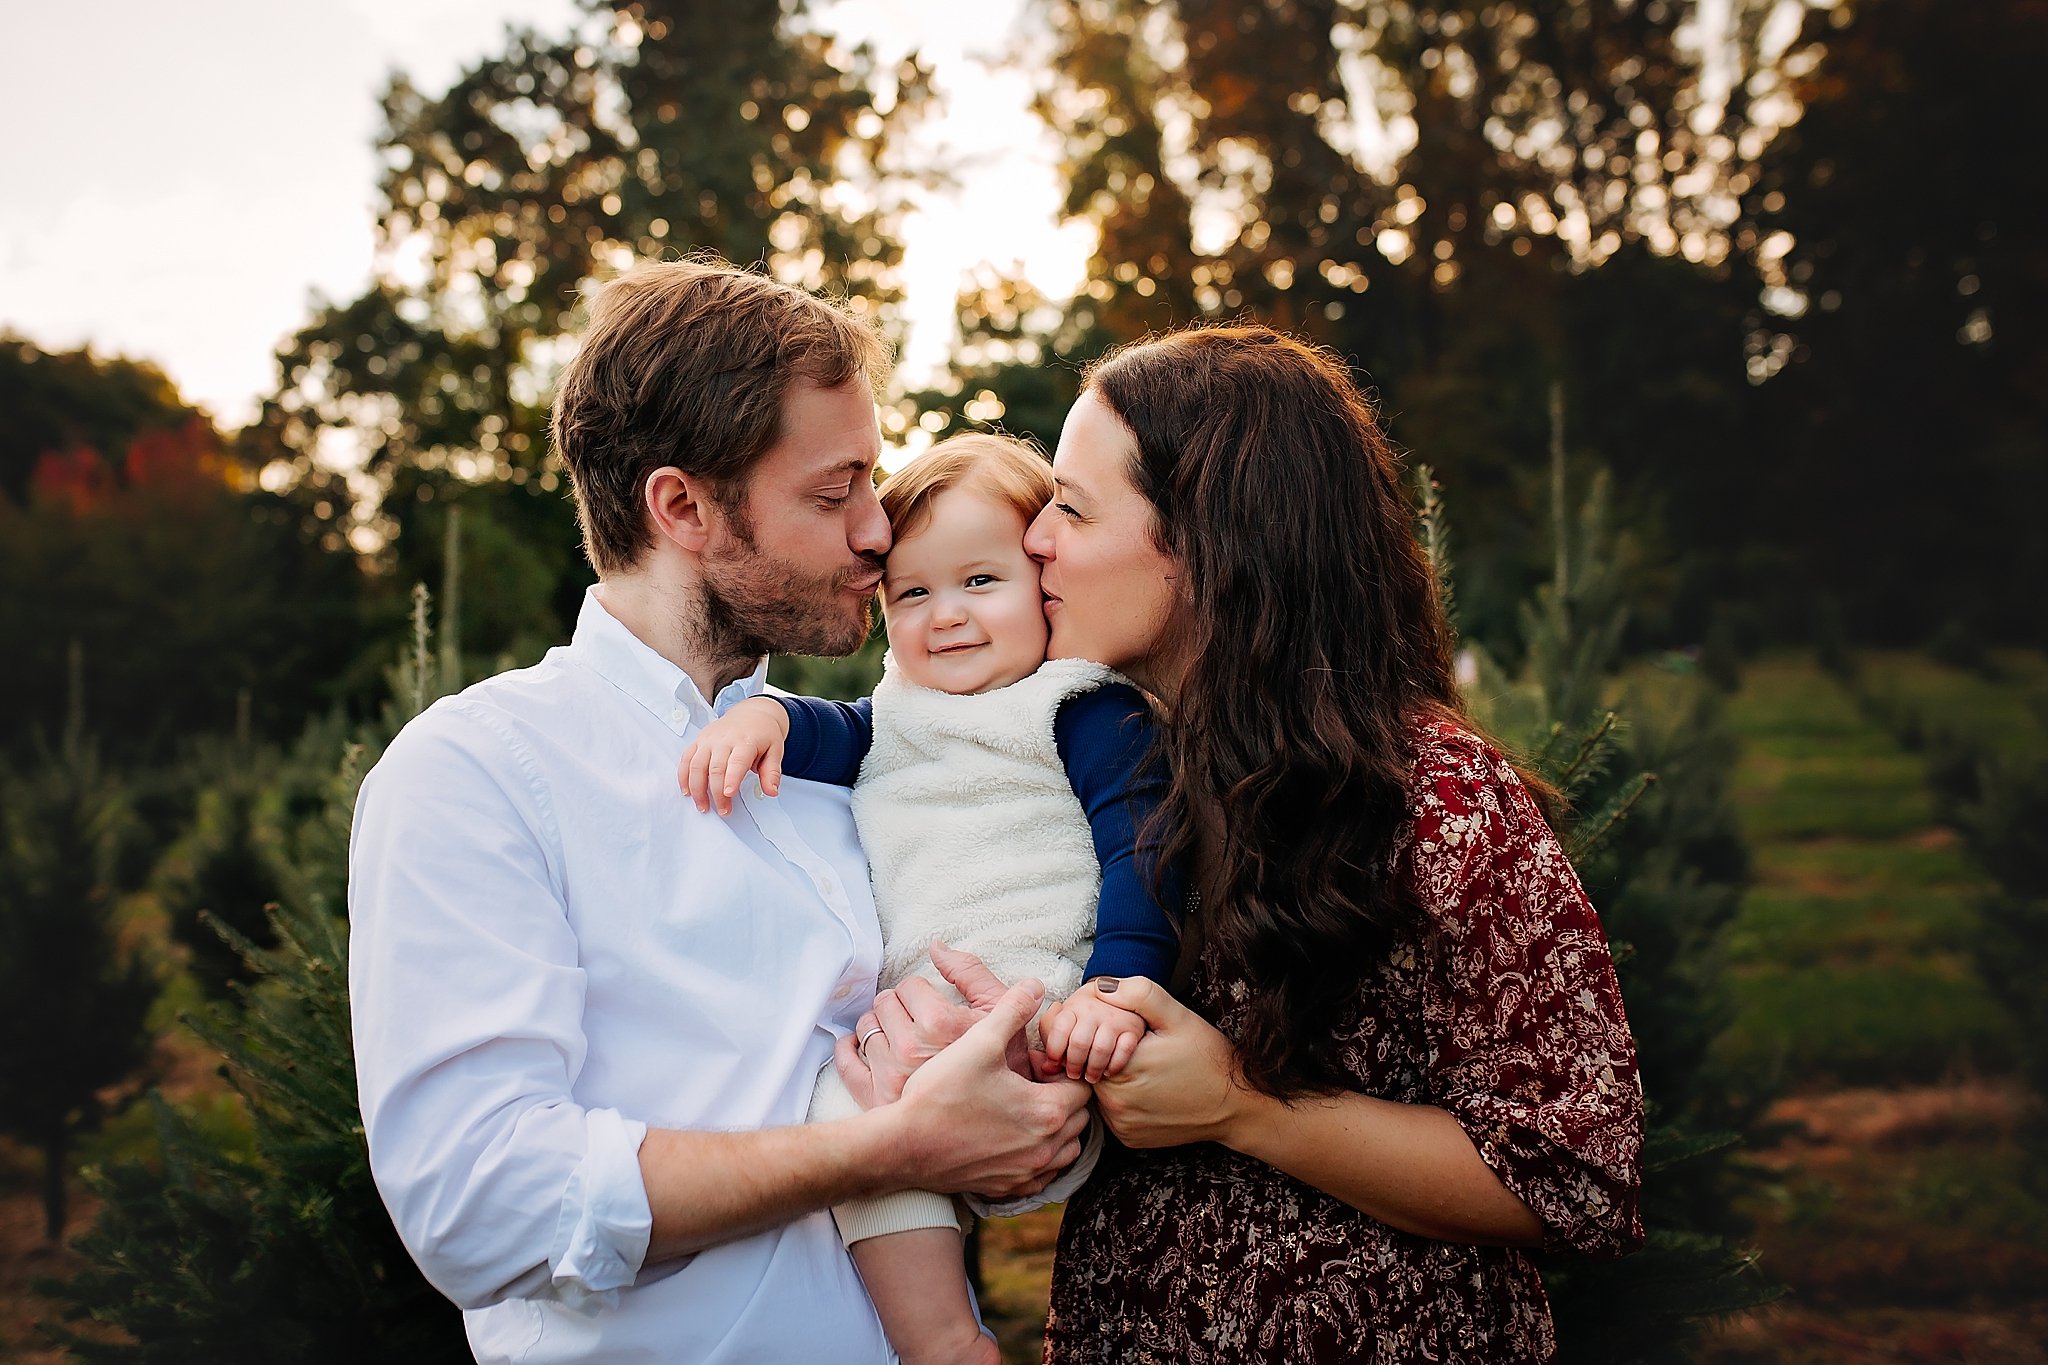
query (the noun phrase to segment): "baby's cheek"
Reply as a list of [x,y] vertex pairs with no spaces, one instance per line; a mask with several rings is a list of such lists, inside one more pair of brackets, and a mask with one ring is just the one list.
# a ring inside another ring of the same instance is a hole
[[1050,628],[1044,613],[1042,597],[1038,593],[1034,579],[1031,596],[1018,613],[1018,622],[1016,628],[1022,640],[1028,641],[1029,648],[1041,662],[1045,660],[1049,648]]
[[924,629],[918,609],[910,604],[893,607],[885,606],[883,610],[885,633],[889,649],[907,681],[915,686],[936,690],[936,683],[927,666],[928,661],[919,633]]

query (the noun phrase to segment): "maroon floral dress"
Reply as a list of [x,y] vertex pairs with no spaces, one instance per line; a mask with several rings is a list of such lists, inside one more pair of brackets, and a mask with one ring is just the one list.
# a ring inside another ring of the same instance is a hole
[[[1340,1031],[1357,1092],[1450,1111],[1498,1177],[1541,1217],[1548,1247],[1618,1255],[1642,1239],[1637,1203],[1643,1114],[1634,1052],[1603,930],[1560,846],[1507,761],[1485,741],[1449,724],[1418,729],[1409,825],[1400,834],[1395,861],[1428,923],[1361,974],[1358,1012]],[[1550,1362],[1557,1353],[1547,1300],[1533,1265],[1518,1249],[1448,1243],[1403,1233],[1267,1165],[1212,1143],[1138,1153],[1112,1142],[1097,1172],[1067,1207],[1057,1248],[1045,1358],[1051,1365],[1242,1365],[1247,1362]],[[1229,1037],[1241,1030],[1248,987],[1230,964],[1202,955],[1181,997]]]

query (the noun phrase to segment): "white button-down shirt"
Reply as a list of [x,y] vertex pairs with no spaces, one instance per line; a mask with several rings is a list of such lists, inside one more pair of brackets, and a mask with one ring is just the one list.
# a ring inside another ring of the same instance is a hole
[[707,705],[689,678],[606,613],[593,588],[569,646],[435,704],[400,733],[362,786],[351,847],[351,989],[361,1097],[374,1176],[403,1240],[432,1282],[460,1306],[479,1361],[887,1361],[893,1357],[828,1212],[672,1262],[643,1267],[652,1221],[636,1155],[647,1127],[732,1130],[800,1123],[833,1043],[870,1005],[882,949],[846,791],[793,779],[770,801],[750,781],[730,818],[699,814],[677,789],[681,750],[711,716],[762,690],[765,665]]

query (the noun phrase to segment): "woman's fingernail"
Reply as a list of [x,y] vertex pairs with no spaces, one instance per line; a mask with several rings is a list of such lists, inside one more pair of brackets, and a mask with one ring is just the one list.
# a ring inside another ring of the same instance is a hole
[[1097,981],[1097,991],[1103,994],[1114,993],[1118,987],[1118,979],[1112,978],[1103,978]]

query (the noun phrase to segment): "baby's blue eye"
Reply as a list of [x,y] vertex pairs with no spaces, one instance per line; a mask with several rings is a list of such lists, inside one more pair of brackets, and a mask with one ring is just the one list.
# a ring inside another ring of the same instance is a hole
[[966,582],[966,586],[973,588],[986,585],[997,581],[996,575],[985,573],[971,575]]
[[920,587],[910,587],[898,594],[898,600],[907,600],[925,595],[927,590]]

